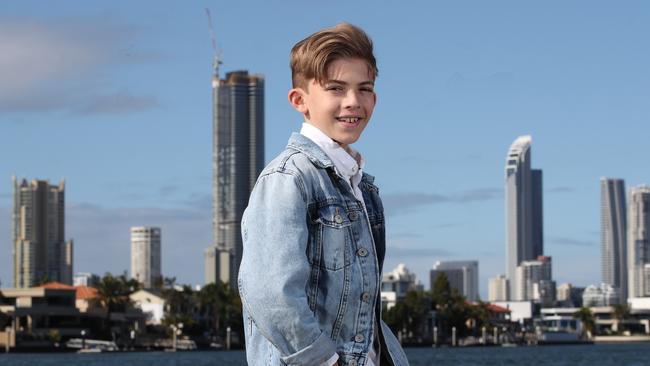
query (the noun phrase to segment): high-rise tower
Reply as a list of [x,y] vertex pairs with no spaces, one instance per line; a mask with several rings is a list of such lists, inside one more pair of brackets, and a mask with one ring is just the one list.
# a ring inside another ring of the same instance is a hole
[[246,71],[238,71],[227,73],[224,79],[220,79],[218,72],[218,60],[215,60],[215,72],[212,85],[213,95],[213,244],[205,250],[206,284],[220,280],[230,284],[232,288],[236,288],[236,279],[242,254],[242,244],[240,223],[251,192],[256,180],[264,165],[264,77],[257,75],[251,75]]
[[460,294],[464,296],[470,301],[477,301],[479,296],[478,289],[478,261],[472,260],[466,261],[437,261],[430,272],[430,284],[432,291],[437,278],[440,273],[445,273],[451,287],[457,289]]
[[32,287],[43,281],[56,281],[72,285],[73,245],[72,240],[65,242],[65,182],[61,181],[59,186],[50,185],[48,181],[36,180],[29,182],[25,179],[20,182],[13,176],[13,199],[12,228],[14,271],[14,279],[13,286],[17,288]]
[[131,227],[131,277],[144,285],[144,288],[153,288],[162,284],[161,263],[161,232],[160,228],[154,227]]
[[532,140],[530,135],[518,137],[510,147],[506,160],[505,174],[506,184],[506,273],[509,283],[511,296],[515,295],[515,286],[517,282],[517,267],[521,262],[535,259],[543,254],[543,197],[542,170],[531,170],[531,148]]
[[532,253],[534,257],[542,256],[544,252],[543,225],[543,174],[541,169],[531,169],[531,175],[532,183],[531,190],[532,198],[531,202],[532,206]]
[[628,297],[643,297],[650,296],[650,206],[650,187],[646,186],[641,186],[630,189],[628,216],[627,246],[628,264]]
[[601,257],[602,282],[618,289],[623,302],[627,298],[628,278],[627,267],[627,218],[624,180],[620,179],[601,178]]

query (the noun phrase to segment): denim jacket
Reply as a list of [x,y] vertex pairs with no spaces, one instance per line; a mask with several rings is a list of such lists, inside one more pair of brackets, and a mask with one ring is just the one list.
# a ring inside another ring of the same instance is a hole
[[400,366],[409,364],[396,338],[382,320],[380,291],[382,267],[385,253],[385,232],[383,208],[373,177],[364,173],[359,185],[366,207],[356,199],[348,184],[336,174],[333,163],[319,147],[306,137],[294,133],[290,138],[287,148],[265,168],[258,178],[242,220],[243,254],[238,280],[243,309],[247,359],[249,365],[303,365],[316,366],[326,361],[336,352],[341,365],[358,366],[366,364],[371,335],[377,336],[381,346],[381,364]]

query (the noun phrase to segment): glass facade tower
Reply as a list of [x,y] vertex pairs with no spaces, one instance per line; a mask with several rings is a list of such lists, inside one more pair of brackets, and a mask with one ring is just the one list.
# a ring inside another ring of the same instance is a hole
[[512,144],[508,152],[505,169],[506,191],[505,197],[506,215],[506,275],[509,281],[509,293],[512,297],[516,293],[517,275],[517,267],[524,261],[534,260],[543,254],[543,195],[542,170],[531,169],[531,147],[532,141],[531,136],[525,135],[517,138]]
[[620,179],[601,178],[601,258],[602,282],[618,289],[622,301],[627,297],[628,278],[627,280],[627,232],[627,218],[624,180]]

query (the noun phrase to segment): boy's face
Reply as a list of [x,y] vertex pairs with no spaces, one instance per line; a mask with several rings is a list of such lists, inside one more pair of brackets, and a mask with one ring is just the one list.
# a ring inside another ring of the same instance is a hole
[[307,91],[300,88],[294,88],[289,93],[289,99],[294,108],[305,115],[306,121],[316,127],[345,148],[358,140],[371,117],[376,101],[376,95],[374,91],[374,80],[365,61],[355,58],[341,58],[331,62],[327,70],[327,81],[322,85],[314,79],[309,80]]

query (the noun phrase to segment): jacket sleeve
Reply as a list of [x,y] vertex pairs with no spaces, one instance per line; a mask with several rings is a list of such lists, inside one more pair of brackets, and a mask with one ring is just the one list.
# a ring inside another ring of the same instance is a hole
[[243,252],[239,275],[239,289],[243,304],[262,334],[280,351],[283,361],[289,365],[317,365],[328,360],[336,351],[336,346],[326,333],[322,332],[316,319],[308,304],[306,292],[307,284],[310,274],[310,266],[307,256],[308,233],[306,193],[304,185],[299,176],[283,172],[276,172],[260,177],[251,195],[242,223]]

